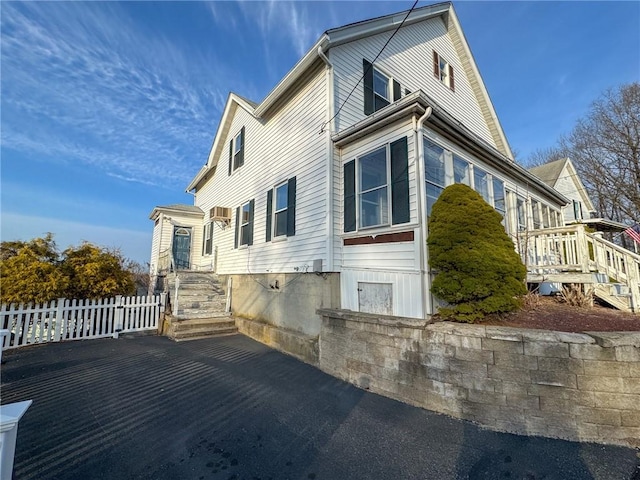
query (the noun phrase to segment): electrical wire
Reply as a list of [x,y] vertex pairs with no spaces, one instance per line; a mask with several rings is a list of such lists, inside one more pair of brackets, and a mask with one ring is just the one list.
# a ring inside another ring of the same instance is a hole
[[324,128],[331,122],[335,119],[358,86],[369,72],[373,65],[399,30],[404,24],[408,17],[415,8],[419,1],[420,0],[415,0],[413,5],[407,13],[402,21],[395,30],[389,38],[375,57],[369,66],[352,89],[335,114],[327,121],[323,123],[320,129],[320,134],[324,133]]

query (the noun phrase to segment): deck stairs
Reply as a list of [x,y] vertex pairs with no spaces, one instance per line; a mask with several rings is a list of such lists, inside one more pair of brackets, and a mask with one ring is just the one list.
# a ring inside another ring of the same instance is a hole
[[163,333],[174,340],[179,341],[234,334],[238,331],[234,320],[227,311],[227,295],[217,275],[211,272],[184,271],[167,274],[166,288],[168,289],[171,308],[171,313],[163,329]]
[[519,246],[527,245],[525,259],[528,271],[528,282],[533,283],[549,282],[562,284],[575,283],[582,284],[593,291],[594,296],[613,307],[626,312],[640,313],[640,255],[602,238],[601,234],[586,232],[584,225],[577,224],[563,227],[535,230],[522,234],[519,240]]

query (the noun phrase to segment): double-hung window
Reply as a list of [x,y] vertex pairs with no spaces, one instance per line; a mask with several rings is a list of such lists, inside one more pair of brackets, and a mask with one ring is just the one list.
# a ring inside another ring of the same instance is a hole
[[526,200],[522,197],[518,196],[516,198],[516,214],[518,227],[518,231],[526,231],[527,227]]
[[232,172],[239,168],[244,164],[245,136],[245,127],[243,126],[239,132],[230,140],[229,151],[229,169],[228,173],[230,176]]
[[383,71],[363,58],[364,96],[364,114],[368,115],[385,107],[394,101],[398,100],[402,97],[400,83]]
[[502,223],[506,230],[507,228],[506,203],[506,198],[504,185],[503,181],[493,176],[492,182],[494,207],[496,211],[501,214],[503,218]]
[[532,203],[532,219],[533,229],[541,229],[543,224],[542,223],[542,217],[541,219],[542,211],[540,202],[533,200]]
[[451,90],[455,92],[454,70],[450,63],[440,55],[434,50],[433,53],[433,73],[436,78],[443,84]]
[[407,136],[374,150],[346,163],[344,167],[344,231],[348,232],[363,229],[406,223],[410,221],[409,200],[408,157]]
[[212,252],[212,244],[213,228],[214,222],[209,222],[204,226],[203,235],[203,250],[202,255],[210,255]]
[[445,150],[441,147],[425,139],[424,142],[424,150],[426,169],[425,175],[426,185],[427,209],[427,216],[430,216],[433,205],[446,186],[445,161]]
[[389,223],[389,205],[387,148],[386,146],[360,158],[358,166],[359,180],[359,227],[362,228],[386,225]]
[[489,205],[492,205],[492,201],[489,189],[489,175],[484,171],[478,167],[474,167],[474,185],[475,189]]
[[236,208],[236,218],[235,241],[235,247],[246,245],[249,246],[253,244],[253,232],[254,210],[255,201],[251,200]]
[[266,233],[266,241],[268,242],[276,238],[281,238],[295,235],[295,218],[296,196],[296,177],[293,177],[288,180],[267,191]]
[[454,183],[461,183],[469,186],[471,185],[470,178],[470,172],[469,162],[466,161],[454,154],[453,157],[453,163]]

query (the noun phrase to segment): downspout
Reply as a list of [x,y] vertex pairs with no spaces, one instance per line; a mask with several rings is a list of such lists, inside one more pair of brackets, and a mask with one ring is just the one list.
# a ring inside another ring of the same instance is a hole
[[323,60],[326,65],[326,92],[328,104],[328,115],[325,133],[326,141],[326,163],[327,173],[326,196],[327,201],[326,230],[327,241],[326,246],[327,262],[326,271],[330,272],[334,271],[334,213],[333,209],[334,205],[334,198],[333,147],[331,137],[331,132],[334,131],[334,123],[333,119],[334,113],[334,98],[333,67],[328,58],[325,54],[321,45],[317,50],[318,56]]
[[427,233],[426,210],[423,201],[426,197],[424,175],[426,168],[424,160],[424,146],[422,137],[422,133],[424,122],[432,115],[432,107],[428,106],[423,114],[416,123],[414,116],[414,133],[418,156],[416,164],[416,172],[418,187],[417,209],[419,225],[420,225],[418,237],[420,257],[420,273],[422,296],[421,294],[423,318],[427,318],[427,312],[431,307],[431,303],[429,289],[429,283],[426,277],[429,274],[427,250],[426,243]]

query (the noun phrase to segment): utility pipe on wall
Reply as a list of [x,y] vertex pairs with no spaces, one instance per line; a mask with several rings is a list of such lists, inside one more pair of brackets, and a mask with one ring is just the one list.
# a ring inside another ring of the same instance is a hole
[[424,172],[426,172],[426,167],[424,159],[424,148],[422,136],[423,127],[426,120],[432,115],[432,109],[430,105],[416,123],[414,118],[414,134],[418,155],[416,166],[416,174],[418,186],[417,204],[418,218],[420,226],[418,237],[420,256],[420,272],[422,295],[422,314],[425,319],[427,315],[427,311],[431,309],[431,303],[429,289],[429,283],[426,278],[429,271],[427,261],[428,263],[426,241],[427,235],[426,210],[424,202],[426,199],[425,182]]
[[334,270],[334,214],[333,210],[334,188],[334,179],[333,166],[334,162],[333,153],[333,147],[331,139],[331,133],[333,130],[334,102],[333,67],[323,50],[322,46],[319,46],[317,50],[318,56],[323,60],[327,67],[326,72],[326,93],[329,106],[328,110],[327,127],[325,131],[326,143],[326,156],[327,160],[326,164],[327,172],[326,199],[327,204],[326,206],[327,212],[326,219],[327,223],[326,228],[326,233],[327,237],[326,248],[327,261],[326,270],[330,272]]

